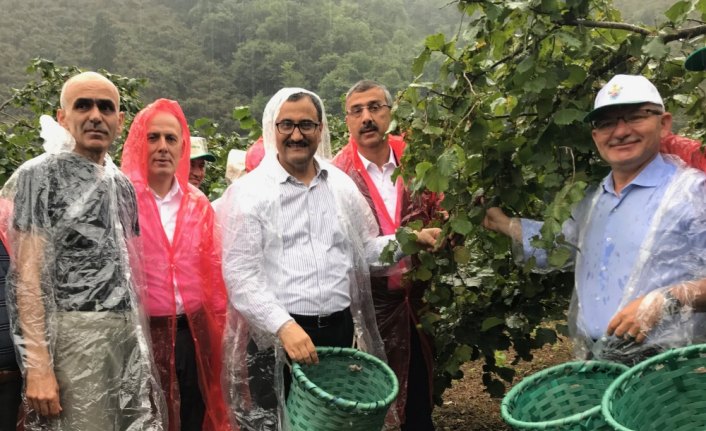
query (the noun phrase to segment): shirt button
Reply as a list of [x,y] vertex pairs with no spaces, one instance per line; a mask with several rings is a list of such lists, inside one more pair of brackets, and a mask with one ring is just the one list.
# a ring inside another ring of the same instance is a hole
[[605,272],[607,269],[607,267],[606,266],[602,266],[601,269],[601,271]]

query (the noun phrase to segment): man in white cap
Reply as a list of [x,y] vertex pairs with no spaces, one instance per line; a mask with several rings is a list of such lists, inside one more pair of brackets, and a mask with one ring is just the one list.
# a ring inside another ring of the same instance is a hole
[[191,136],[191,153],[190,162],[189,183],[199,189],[204,180],[206,171],[206,161],[211,162],[216,162],[216,157],[208,151],[207,140],[202,137],[195,137]]
[[[575,256],[575,288],[569,315],[569,323],[582,356],[593,355],[630,363],[665,348],[689,344],[702,317],[690,313],[703,304],[704,257],[706,250],[705,192],[706,178],[701,172],[687,168],[678,159],[659,154],[661,138],[671,132],[672,115],[665,111],[662,99],[654,85],[643,76],[617,75],[598,92],[593,109],[586,117],[592,128],[592,136],[599,153],[612,169],[595,191],[589,191],[563,226],[564,237]],[[519,244],[525,259],[535,256],[538,266],[546,266],[546,252],[532,247],[530,240],[538,234],[542,224],[533,220],[508,218],[499,208],[488,208],[484,222],[484,227],[508,235]]]

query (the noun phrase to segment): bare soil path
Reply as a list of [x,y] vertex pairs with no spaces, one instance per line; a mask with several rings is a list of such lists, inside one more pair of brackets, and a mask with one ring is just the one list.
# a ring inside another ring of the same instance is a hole
[[[463,379],[454,382],[453,386],[444,393],[444,402],[442,406],[436,406],[434,413],[434,420],[438,431],[509,431],[510,429],[503,421],[500,414],[500,407],[501,399],[493,399],[485,392],[481,379],[483,361],[476,361],[464,365],[462,369],[465,375]],[[572,354],[569,342],[565,338],[555,344],[546,346],[534,353],[534,360],[530,362],[521,362],[515,367],[517,374],[514,384],[518,383],[522,378],[554,365],[572,360]]]

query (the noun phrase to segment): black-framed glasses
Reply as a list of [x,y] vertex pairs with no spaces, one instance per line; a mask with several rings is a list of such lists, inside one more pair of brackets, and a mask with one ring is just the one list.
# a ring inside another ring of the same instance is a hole
[[298,123],[288,120],[284,120],[280,122],[275,124],[277,131],[282,134],[292,134],[297,127],[302,135],[308,135],[314,133],[317,129],[319,127],[320,123],[315,122],[307,120],[302,121]]
[[73,109],[79,111],[90,111],[96,105],[102,114],[110,114],[115,113],[117,109],[113,101],[109,99],[78,98],[77,98],[73,105]]
[[353,117],[359,117],[362,115],[363,111],[367,109],[370,114],[374,115],[376,114],[385,108],[391,108],[390,105],[374,102],[367,105],[356,105],[352,107],[347,113],[349,115]]
[[591,125],[593,129],[603,132],[611,131],[615,129],[621,119],[628,125],[637,125],[653,115],[663,115],[662,111],[646,108],[642,108],[622,115],[608,118],[601,118],[591,121]]

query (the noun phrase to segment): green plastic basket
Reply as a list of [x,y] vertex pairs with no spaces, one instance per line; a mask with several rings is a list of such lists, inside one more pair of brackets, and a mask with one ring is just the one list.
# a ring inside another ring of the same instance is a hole
[[320,347],[316,349],[320,361],[318,365],[292,364],[292,383],[287,402],[288,423],[293,431],[328,431],[349,430],[372,431],[382,429],[388,408],[398,395],[398,381],[393,371],[382,361],[371,355],[352,348]]
[[607,422],[614,430],[625,431],[637,430],[642,431],[656,430],[683,431],[706,430],[706,343],[667,351],[638,364],[617,379],[607,390],[602,401],[602,412]]
[[601,414],[601,400],[609,385],[622,373],[628,370],[627,366],[617,363],[598,361],[578,361],[561,364],[541,371],[523,380],[511,389],[501,402],[502,419],[516,430],[544,430],[565,431],[612,430],[605,422]]

